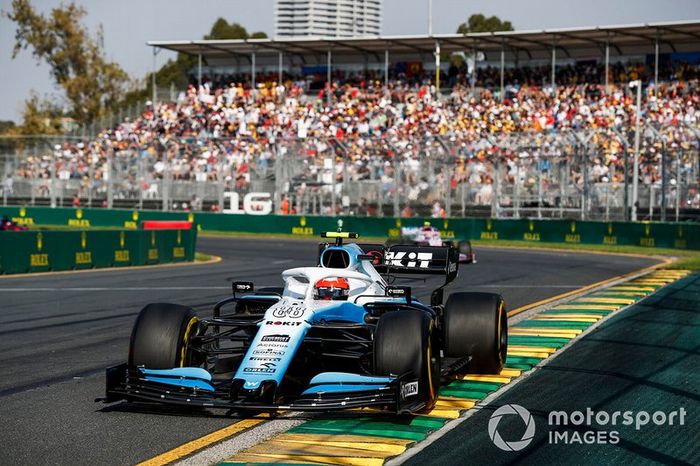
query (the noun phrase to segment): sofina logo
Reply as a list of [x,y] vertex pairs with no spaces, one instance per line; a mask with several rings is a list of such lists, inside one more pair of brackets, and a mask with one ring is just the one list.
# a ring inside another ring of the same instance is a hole
[[[504,451],[519,451],[524,449],[532,442],[535,432],[535,423],[534,419],[528,410],[521,406],[516,404],[507,404],[497,409],[490,418],[488,426],[488,432],[491,439],[495,446]],[[505,441],[501,436],[498,430],[499,423],[504,416],[511,416],[518,415],[526,427],[521,439],[516,441]]]

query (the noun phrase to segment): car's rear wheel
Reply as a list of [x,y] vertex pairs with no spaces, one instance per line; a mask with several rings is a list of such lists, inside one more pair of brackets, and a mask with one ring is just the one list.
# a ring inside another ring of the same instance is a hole
[[418,380],[417,393],[413,393],[413,387],[409,387],[405,392],[405,402],[420,401],[424,403],[424,410],[432,409],[436,401],[440,382],[440,353],[434,342],[436,335],[434,320],[424,312],[417,310],[399,310],[385,313],[379,320],[375,331],[374,342],[374,362],[376,375],[402,375],[407,374],[407,380]]
[[132,330],[130,342],[129,363],[131,367],[143,366],[152,369],[166,369],[190,365],[192,357],[188,346],[191,336],[197,332],[198,320],[194,312],[191,308],[182,305],[163,303],[154,303],[144,307],[139,314]]
[[499,294],[489,293],[463,292],[450,295],[445,306],[444,317],[444,334],[445,356],[455,358],[462,358],[471,356],[471,361],[467,369],[469,373],[484,374],[498,374],[503,368],[507,355],[508,333],[507,313],[503,299]]

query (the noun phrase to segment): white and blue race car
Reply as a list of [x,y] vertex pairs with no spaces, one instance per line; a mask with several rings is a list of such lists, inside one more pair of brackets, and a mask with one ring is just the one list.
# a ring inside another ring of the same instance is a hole
[[[153,402],[185,406],[224,408],[234,411],[255,410],[328,410],[373,406],[401,413],[422,411],[434,407],[441,381],[467,373],[499,374],[505,361],[507,349],[507,314],[503,300],[499,294],[462,292],[452,293],[443,305],[445,287],[457,277],[459,263],[456,248],[406,245],[343,244],[343,239],[358,238],[356,233],[332,232],[322,236],[335,239],[335,244],[321,243],[317,266],[288,269],[282,273],[284,288],[262,288],[256,292],[251,282],[233,282],[233,295],[216,304],[211,318],[199,318],[190,307],[164,303],[150,304],[142,309],[133,327],[127,363],[107,369],[105,401]],[[432,293],[429,305],[414,298],[410,288],[388,284],[407,274],[440,274],[446,278]]]

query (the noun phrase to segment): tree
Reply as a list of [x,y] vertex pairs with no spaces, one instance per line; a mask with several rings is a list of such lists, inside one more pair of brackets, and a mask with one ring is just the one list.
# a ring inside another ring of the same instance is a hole
[[62,121],[63,113],[59,106],[49,99],[40,97],[36,92],[32,91],[30,98],[25,101],[22,114],[23,120],[23,124],[16,132],[20,134],[33,135],[42,134],[47,135],[64,133]]
[[[3,13],[16,24],[15,43],[13,53],[13,59],[22,50],[31,49],[33,56],[49,65],[52,77],[58,86],[63,90],[70,105],[70,114],[77,122],[87,124],[97,119],[116,104],[122,95],[128,76],[119,65],[106,59],[101,43],[101,30],[93,37],[81,22],[87,11],[74,3],[64,4],[51,10],[50,15],[46,16],[37,12],[29,0],[13,0],[11,12]],[[41,109],[35,105],[30,113]]]
[[0,120],[0,134],[5,134],[10,132],[15,129],[16,126],[14,121],[10,120]]
[[267,33],[260,31],[250,34],[247,32],[246,28],[238,23],[229,23],[223,18],[219,17],[212,26],[210,33],[204,36],[204,39],[211,40],[220,40],[258,38],[267,38]]
[[483,14],[472,14],[466,23],[461,23],[457,30],[457,33],[461,34],[487,32],[508,31],[514,31],[511,21],[503,21],[496,16],[485,17]]
[[[176,60],[168,60],[156,73],[156,80],[159,87],[166,87],[172,84],[179,88],[184,87],[188,82],[188,74],[193,67],[197,65],[197,57],[181,53],[178,53]],[[204,36],[204,39],[209,40],[251,39],[267,38],[267,33],[260,31],[249,34],[245,27],[237,23],[230,23],[225,19],[220,17],[214,22],[209,33]],[[139,95],[150,96],[152,91],[151,88],[151,75],[147,75],[147,92],[139,93],[129,93],[126,100],[131,101],[132,96]]]

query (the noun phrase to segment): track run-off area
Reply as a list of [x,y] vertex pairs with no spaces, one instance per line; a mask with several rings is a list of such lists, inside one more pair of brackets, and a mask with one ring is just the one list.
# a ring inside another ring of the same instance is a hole
[[[315,241],[200,237],[198,250],[222,257],[220,263],[0,278],[0,358],[4,375],[0,380],[0,412],[4,424],[0,434],[0,464],[132,464],[153,459],[152,464],[166,464],[224,440],[235,447],[234,454],[246,455],[246,449],[287,427],[296,426],[287,436],[289,451],[312,451],[299,440],[305,426],[287,420],[249,419],[227,416],[223,411],[185,412],[163,408],[138,408],[121,404],[107,406],[93,401],[104,393],[104,368],[125,361],[132,324],[142,306],[151,302],[173,302],[192,306],[200,315],[209,316],[213,304],[229,294],[231,280],[253,281],[258,286],[281,285],[280,272],[290,267],[314,265],[317,250]],[[532,310],[520,313],[512,319],[510,367],[498,380],[466,380],[446,389],[442,412],[406,421],[422,425],[420,436],[406,435],[402,442],[385,435],[386,441],[365,448],[385,450],[385,456],[356,456],[357,461],[339,460],[338,464],[381,464],[385,458],[401,454],[409,443],[427,438],[436,441],[413,457],[397,458],[416,463],[442,441],[441,451],[455,451],[455,433],[473,424],[488,447],[490,464],[516,459],[491,445],[486,428],[492,410],[482,410],[445,434],[431,434],[467,408],[477,405],[512,379],[516,378],[611,312],[624,307],[679,278],[684,274],[654,272],[649,276],[607,292],[592,290],[587,299],[574,297],[571,305],[554,303],[543,313],[531,317]],[[656,258],[558,251],[476,248],[478,264],[463,266],[451,290],[501,292],[510,310],[518,310],[582,288],[656,265]],[[320,455],[267,457],[234,456],[219,448],[220,457],[199,453],[190,462],[240,461],[283,462],[324,462]],[[536,379],[546,367],[521,380],[510,393],[519,389],[537,392]],[[410,284],[418,297],[425,298],[433,287],[432,280]],[[336,438],[339,449],[351,450],[350,439]],[[596,390],[595,386],[582,384],[576,393]],[[551,395],[548,409],[556,409],[556,397]],[[314,419],[305,425],[323,425],[324,419]],[[624,366],[625,358],[618,354],[613,361]],[[368,445],[376,438],[361,432],[356,436],[366,435]],[[697,363],[698,348],[688,355]],[[691,437],[698,434],[696,417],[695,430],[685,432]],[[581,374],[585,374],[585,365],[579,360]],[[488,417],[476,426],[480,414]],[[234,446],[240,432],[242,445]],[[535,346],[533,337],[546,344]],[[440,455],[431,453],[436,465]],[[459,390],[469,395],[460,400]],[[474,454],[475,463],[481,455]]]

